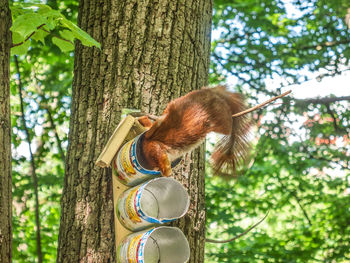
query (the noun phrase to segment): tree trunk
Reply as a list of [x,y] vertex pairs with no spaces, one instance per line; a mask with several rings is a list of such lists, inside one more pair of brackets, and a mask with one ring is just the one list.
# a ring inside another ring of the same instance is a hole
[[11,164],[11,130],[10,107],[9,68],[9,64],[11,40],[11,34],[9,29],[11,25],[11,15],[8,1],[4,0],[0,0],[0,262],[5,263],[12,261],[12,191]]
[[[66,160],[65,182],[62,200],[62,211],[59,238],[57,262],[115,262],[115,256],[111,170],[97,168],[94,163],[121,118],[122,108],[134,108],[154,114],[160,114],[170,100],[206,85],[208,79],[212,2],[205,0],[182,1],[178,0],[142,1],[133,0],[125,1],[92,1],[80,0],[78,24],[101,43],[101,49],[83,47],[79,42],[76,46],[76,50],[68,152]],[[204,262],[205,215],[204,192],[204,146],[185,158],[185,164],[179,168],[176,177],[188,188],[191,199],[190,212],[177,225],[182,228],[189,241],[191,248],[191,262]]]

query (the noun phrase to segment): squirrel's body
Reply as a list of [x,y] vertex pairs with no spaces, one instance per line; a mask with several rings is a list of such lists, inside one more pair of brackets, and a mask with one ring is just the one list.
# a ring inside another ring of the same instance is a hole
[[232,118],[233,114],[240,112],[246,109],[240,94],[228,92],[224,86],[219,86],[214,88],[197,90],[170,102],[163,113],[158,120],[154,122],[148,131],[146,131],[142,146],[145,157],[150,166],[154,169],[160,170],[163,176],[169,176],[171,173],[171,162],[200,145],[204,141],[207,134],[211,132],[216,132],[225,135],[223,139],[219,142],[212,156],[215,170],[219,171],[224,164],[230,164],[235,171],[238,161],[243,158],[248,148],[248,144],[246,138],[249,128],[246,117],[242,116],[237,118]]

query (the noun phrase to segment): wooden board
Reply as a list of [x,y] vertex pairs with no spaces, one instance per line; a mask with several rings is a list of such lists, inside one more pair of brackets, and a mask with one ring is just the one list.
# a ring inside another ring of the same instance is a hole
[[123,226],[117,218],[116,214],[117,210],[116,207],[117,201],[121,193],[122,193],[128,189],[129,189],[129,187],[124,185],[119,181],[117,179],[113,172],[113,194],[114,214],[115,234],[115,236],[116,252],[120,243],[127,235],[131,233],[131,231],[123,227]]
[[106,167],[110,167],[111,162],[118,151],[122,145],[125,139],[135,122],[135,118],[132,118],[134,117],[128,115],[127,117],[122,120],[114,131],[112,135],[109,139],[103,150],[97,160],[95,164],[100,167],[104,168]]
[[[96,161],[96,165],[102,167],[109,167],[112,161],[115,157],[120,148],[128,141],[132,139],[146,130],[133,116],[127,115],[119,124],[108,141],[102,152]],[[132,232],[125,228],[123,226],[120,222],[117,217],[117,209],[116,205],[120,194],[130,188],[119,181],[116,177],[116,171],[112,171],[113,193],[114,218],[115,230],[115,239],[116,251],[117,251],[120,243],[126,236]]]

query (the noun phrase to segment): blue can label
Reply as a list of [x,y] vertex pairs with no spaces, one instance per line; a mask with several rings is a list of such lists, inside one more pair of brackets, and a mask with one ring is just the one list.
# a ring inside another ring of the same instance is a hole
[[[121,194],[118,200],[117,205],[117,215],[119,219],[123,226],[133,231],[141,230],[151,226],[154,224],[160,224],[172,221],[175,219],[165,219],[161,220],[153,217],[147,216],[142,210],[141,203],[141,199],[144,188],[152,181],[149,181],[141,185],[134,187],[128,190]],[[151,205],[157,205],[155,204],[148,204]]]
[[128,236],[122,241],[118,249],[118,262],[123,263],[144,263],[145,247],[145,245],[148,239],[151,234],[155,229],[156,228],[152,228],[152,229],[145,231],[135,233]]
[[147,180],[160,176],[161,174],[159,171],[149,170],[141,166],[138,160],[136,152],[137,143],[141,135],[140,135],[125,144],[119,151],[116,158],[113,161],[113,167],[115,171],[116,169],[117,174],[117,178],[124,184],[130,186],[134,186]]

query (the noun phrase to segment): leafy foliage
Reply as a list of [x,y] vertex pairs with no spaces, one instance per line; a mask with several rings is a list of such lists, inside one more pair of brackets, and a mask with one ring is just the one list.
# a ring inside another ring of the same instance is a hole
[[[349,102],[340,99],[330,103],[320,98],[318,102],[285,98],[284,104],[259,111],[253,115],[257,129],[254,133],[256,141],[252,155],[252,161],[237,180],[228,182],[212,177],[209,170],[206,187],[207,195],[207,220],[209,238],[226,239],[242,232],[250,225],[261,218],[270,210],[269,216],[262,225],[237,241],[221,245],[208,243],[206,247],[206,262],[348,262],[350,258],[348,249],[350,238],[350,229],[347,223],[350,213],[347,204],[350,200],[349,166],[350,162],[349,131]],[[237,89],[245,92],[252,103],[280,92],[283,87],[309,80],[313,72],[318,75],[318,79],[339,74],[343,71],[349,70],[350,32],[344,22],[346,10],[350,7],[349,1],[325,1],[321,0],[305,1],[256,0],[246,1],[227,1],[215,1],[214,27],[221,34],[213,40],[212,53],[211,80],[215,83],[227,78],[234,81]],[[274,89],[265,85],[272,79],[281,83]]]
[[46,37],[51,33],[55,33],[52,37],[52,43],[59,47],[63,53],[74,50],[74,40],[77,39],[87,46],[95,46],[100,48],[100,44],[84,31],[82,30],[69,20],[57,10],[52,9],[49,5],[44,4],[24,3],[17,3],[11,7],[12,16],[14,21],[11,30],[13,33],[13,40],[14,46],[12,49],[12,54],[21,55],[26,53],[30,45],[29,38],[44,44]]
[[339,74],[343,65],[349,64],[350,48],[350,37],[349,30],[343,21],[344,13],[334,11],[347,4],[343,1],[322,1],[316,0],[310,1],[253,0],[249,1],[237,1],[233,4],[229,1],[215,1],[214,27],[221,30],[220,37],[213,41],[213,56],[212,70],[217,76],[231,74],[237,78],[241,83],[258,90],[267,77],[277,77],[284,78],[284,86],[307,80],[307,76],[301,74],[301,69],[310,71],[327,70],[326,74]]
[[[29,40],[23,43],[30,43],[30,48],[26,50],[26,54],[18,57],[20,72],[20,78],[22,82],[26,123],[29,129],[39,182],[39,194],[41,229],[41,242],[43,253],[43,262],[56,262],[56,257],[60,211],[60,200],[63,186],[64,168],[64,157],[61,153],[61,148],[65,156],[69,121],[73,64],[73,53],[61,52],[58,46],[53,45],[53,34],[58,36],[63,31],[63,37],[68,38],[65,29],[53,29],[47,36],[44,31],[33,27],[24,34],[30,34],[35,31]],[[21,119],[21,111],[19,103],[18,80],[19,76],[12,57],[11,62],[11,106],[13,157],[13,199],[14,203],[13,224],[13,262],[33,262],[37,258],[36,241],[35,209],[33,183],[30,176],[31,170],[27,143]],[[78,3],[74,1],[64,1],[59,4],[60,11],[55,14],[61,13],[69,20],[76,21]],[[59,9],[56,1],[50,1],[51,9]],[[21,14],[37,12],[39,10],[26,10],[30,7],[24,8]],[[51,23],[56,23],[53,18]]]

